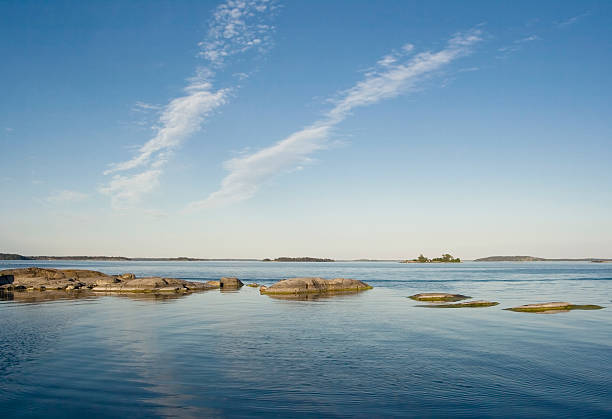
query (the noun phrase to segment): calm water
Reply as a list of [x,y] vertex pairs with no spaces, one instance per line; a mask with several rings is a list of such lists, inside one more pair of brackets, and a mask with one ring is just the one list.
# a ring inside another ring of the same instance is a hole
[[[156,416],[203,417],[322,417],[460,416],[533,417],[612,417],[612,264],[574,263],[465,263],[458,265],[408,265],[393,263],[342,263],[318,264],[244,262],[38,262],[38,266],[79,267],[111,273],[133,272],[139,275],[159,275],[189,279],[210,280],[229,275],[267,285],[290,276],[348,277],[368,281],[375,289],[355,295],[304,301],[286,301],[259,295],[258,290],[246,287],[237,292],[210,291],[172,299],[104,297],[42,301],[0,301],[0,417],[147,417]],[[430,291],[456,292],[501,302],[498,307],[471,309],[425,309],[405,297],[414,293]],[[557,300],[607,306],[605,310],[572,312],[549,315],[509,312],[500,309],[519,304]],[[28,266],[33,262],[0,262],[0,269]]]

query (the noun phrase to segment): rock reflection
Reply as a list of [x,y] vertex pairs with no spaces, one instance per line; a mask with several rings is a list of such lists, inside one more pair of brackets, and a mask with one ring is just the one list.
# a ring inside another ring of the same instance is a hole
[[54,290],[46,291],[10,291],[0,290],[0,301],[11,301],[21,303],[37,303],[61,300],[88,299],[92,299],[97,296],[89,290],[85,291],[77,290],[79,291],[64,291],[62,290],[58,291]]
[[339,298],[345,298],[354,297],[363,293],[363,291],[337,291],[335,292],[309,293],[295,294],[263,294],[268,297],[274,299],[282,300],[303,301],[314,301],[322,299]]
[[130,299],[131,300],[155,302],[177,300],[193,294],[192,292],[168,292],[158,293],[148,292],[144,293],[126,292],[122,293],[118,292],[93,292],[89,290],[74,290],[70,291],[60,290],[49,290],[45,291],[31,290],[8,291],[0,289],[0,301],[9,301],[17,303],[41,303],[62,300],[94,299],[106,296],[111,296]]

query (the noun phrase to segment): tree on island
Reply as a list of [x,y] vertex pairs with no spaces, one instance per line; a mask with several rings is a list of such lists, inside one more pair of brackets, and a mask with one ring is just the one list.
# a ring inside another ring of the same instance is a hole
[[452,263],[459,263],[461,259],[457,258],[453,258],[453,256],[449,254],[443,254],[441,258],[435,258],[430,261],[433,262]]
[[458,258],[455,258],[451,255],[447,253],[438,258],[429,259],[422,254],[420,254],[418,258],[410,260],[403,261],[403,263],[411,263],[409,262],[416,263],[459,263],[462,261]]

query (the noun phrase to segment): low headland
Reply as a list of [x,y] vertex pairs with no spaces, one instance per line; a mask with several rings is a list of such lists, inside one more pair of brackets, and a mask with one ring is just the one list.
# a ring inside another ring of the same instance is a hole
[[0,260],[44,260],[48,261],[59,260],[64,261],[68,260],[73,261],[176,261],[180,262],[191,261],[256,261],[259,259],[223,258],[201,258],[179,257],[162,257],[158,258],[152,257],[135,257],[113,256],[41,256],[27,256],[11,253],[0,253]]
[[266,258],[261,261],[268,262],[335,262],[335,260],[328,258],[301,257],[281,257],[273,259]]
[[491,256],[487,257],[481,258],[473,260],[476,262],[545,262],[593,262],[597,263],[612,262],[612,259],[598,258],[545,258],[529,256]]

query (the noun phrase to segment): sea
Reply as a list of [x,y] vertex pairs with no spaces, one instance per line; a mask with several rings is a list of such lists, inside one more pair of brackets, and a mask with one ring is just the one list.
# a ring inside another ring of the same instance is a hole
[[[353,278],[367,282],[375,288],[359,293],[307,299],[280,299],[260,294],[257,288],[244,287],[231,293],[215,290],[183,295],[71,296],[55,292],[43,296],[25,293],[4,294],[0,303],[0,418],[27,417],[62,418],[237,417],[363,417],[459,417],[612,418],[612,264],[583,262],[468,262],[457,264],[404,264],[388,262],[283,263],[249,261],[165,262],[106,261],[1,261],[0,269],[31,266],[92,269],[111,274],[131,272],[139,276],[161,276],[205,281],[233,275],[246,283],[269,285],[284,278],[305,276]],[[499,302],[495,307],[450,309],[425,307],[407,297],[420,292],[449,292]],[[524,304],[552,301],[602,305],[605,309],[544,314],[511,312],[502,309]]]

